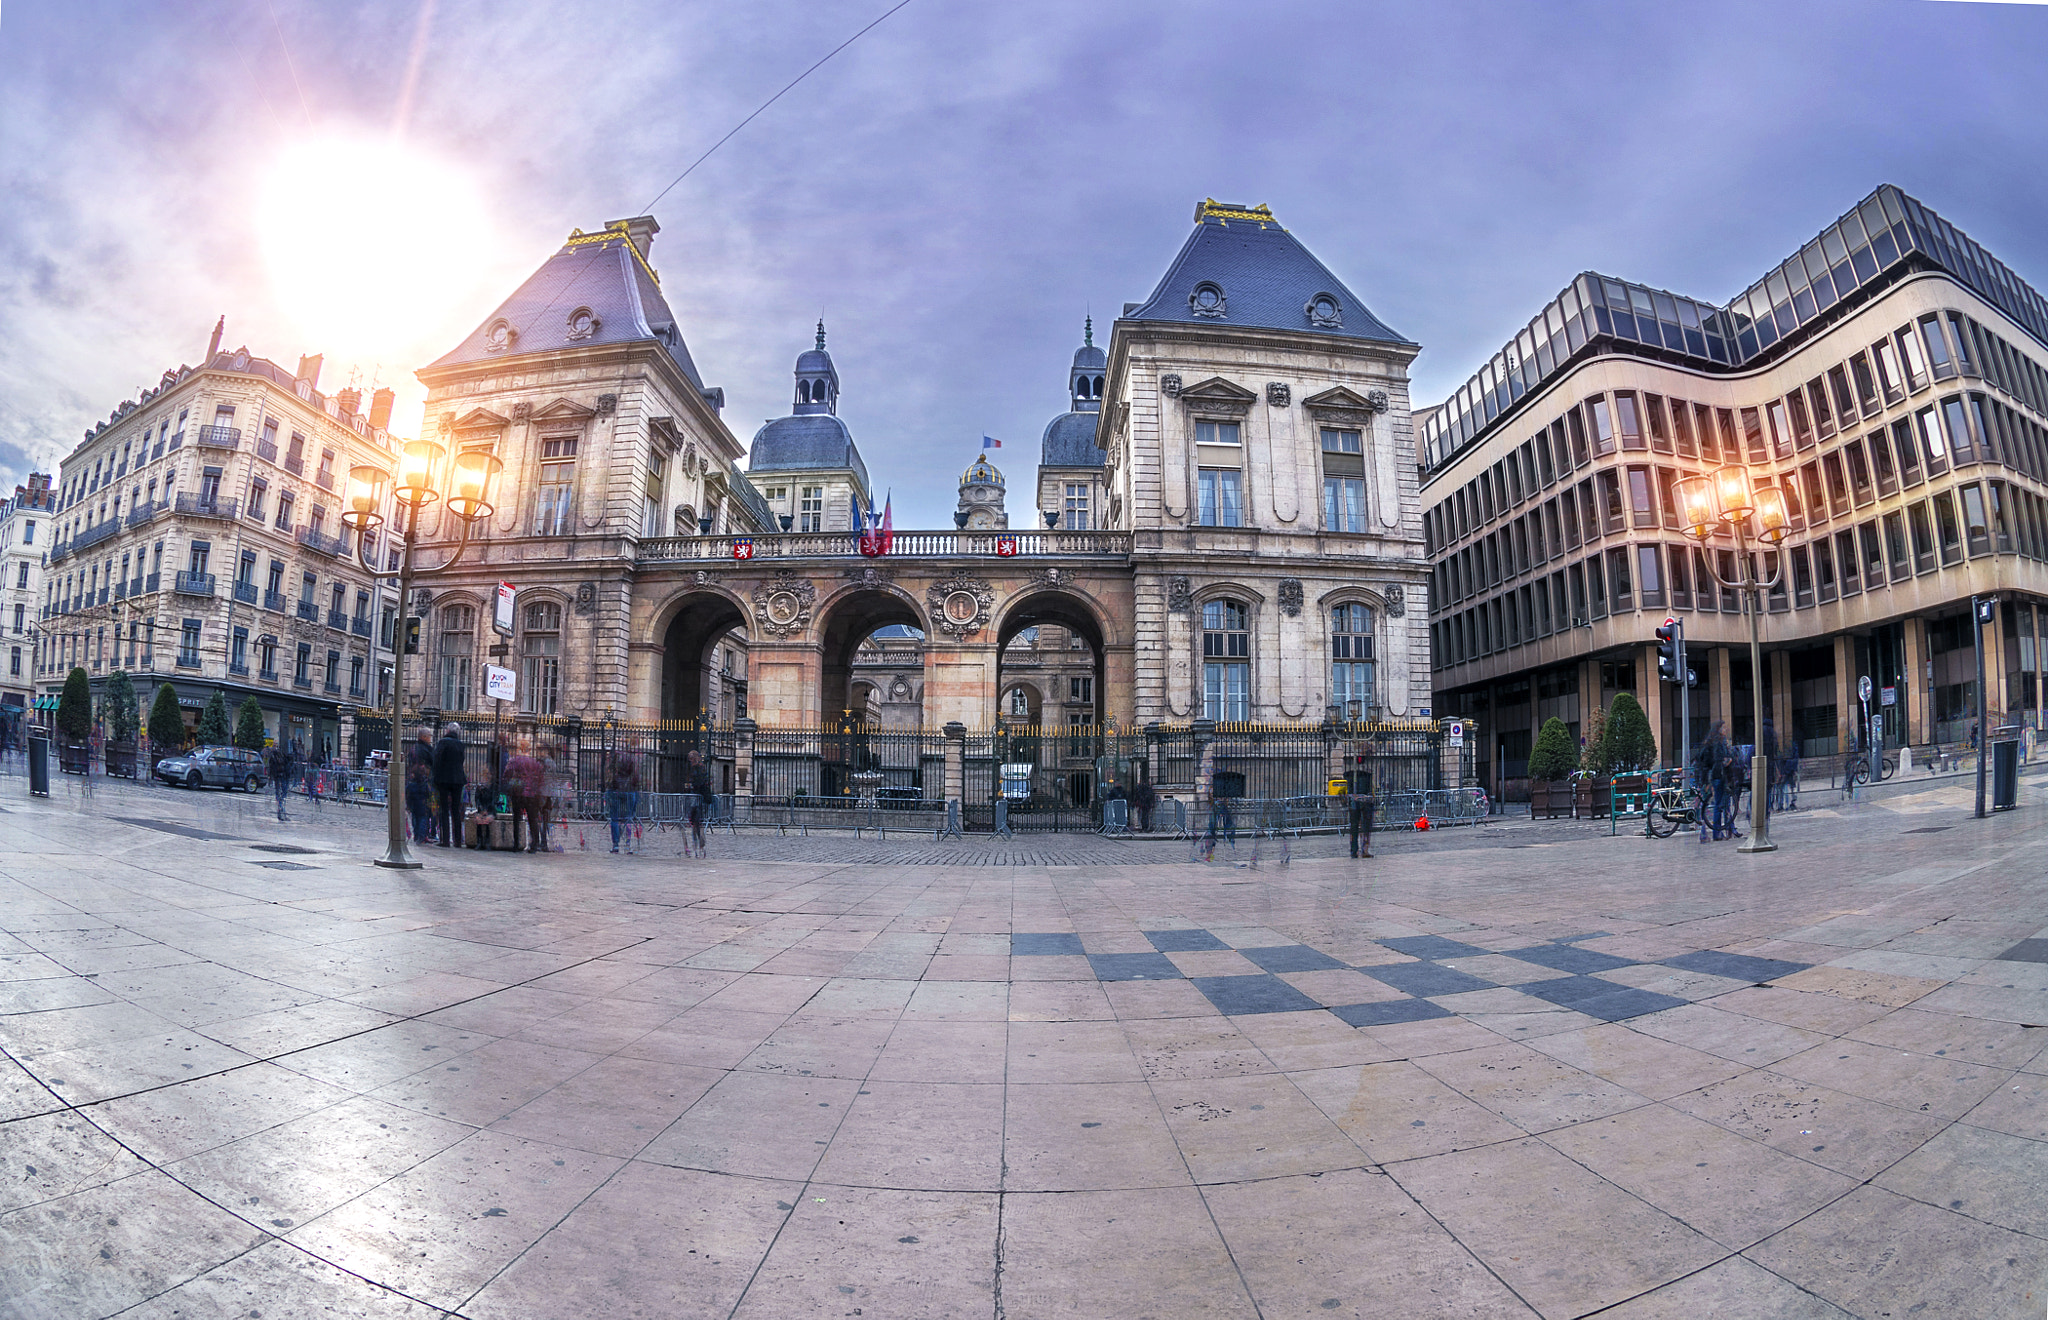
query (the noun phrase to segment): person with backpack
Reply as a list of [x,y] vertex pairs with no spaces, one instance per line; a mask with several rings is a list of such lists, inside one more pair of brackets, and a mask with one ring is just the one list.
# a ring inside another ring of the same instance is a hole
[[692,751],[688,754],[685,790],[688,796],[686,808],[689,832],[685,845],[685,856],[693,849],[698,857],[706,856],[706,842],[705,825],[714,792],[711,779],[700,752]]
[[441,738],[432,746],[432,780],[439,809],[441,832],[438,846],[453,847],[460,841],[463,821],[463,791],[467,783],[464,745],[459,724],[450,721],[444,728]]
[[1701,813],[1701,843],[1716,841],[1723,839],[1730,831],[1730,789],[1734,774],[1735,757],[1727,738],[1725,721],[1715,720],[1708,735],[1695,752],[1692,766],[1696,788],[1704,809]]

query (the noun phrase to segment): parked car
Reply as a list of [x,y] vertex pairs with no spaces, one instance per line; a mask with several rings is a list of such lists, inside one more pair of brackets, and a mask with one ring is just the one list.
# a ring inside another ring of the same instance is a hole
[[253,795],[267,784],[264,762],[258,753],[244,749],[221,746],[210,746],[159,760],[154,768],[154,777],[166,783],[197,789],[210,784],[221,787],[239,787]]

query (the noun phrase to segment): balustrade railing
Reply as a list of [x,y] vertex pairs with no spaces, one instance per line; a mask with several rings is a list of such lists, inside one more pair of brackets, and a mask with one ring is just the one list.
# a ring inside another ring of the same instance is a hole
[[[1035,557],[1125,556],[1131,552],[1131,536],[1128,532],[1040,530],[1036,531],[894,531],[888,558]],[[641,540],[636,557],[642,562],[753,559],[860,557],[860,535],[852,532],[831,532],[669,537]]]

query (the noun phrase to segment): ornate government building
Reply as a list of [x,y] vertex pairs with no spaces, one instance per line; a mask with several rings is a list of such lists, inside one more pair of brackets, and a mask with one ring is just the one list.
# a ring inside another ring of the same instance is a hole
[[[1430,701],[1424,588],[1427,575],[1406,370],[1419,348],[1385,325],[1268,210],[1203,202],[1185,243],[1149,297],[1125,304],[1101,349],[1090,325],[1070,371],[1067,409],[1046,426],[1032,512],[1007,510],[1008,481],[981,459],[964,471],[954,528],[897,531],[889,554],[866,558],[850,520],[852,495],[873,502],[868,464],[841,414],[841,382],[822,327],[796,363],[792,410],[742,445],[690,351],[652,260],[657,223],[646,216],[575,234],[465,340],[418,374],[428,388],[426,436],[503,460],[496,513],[481,544],[424,599],[424,662],[407,674],[413,700],[436,709],[476,705],[482,641],[473,623],[501,579],[520,589],[514,663],[547,681],[521,683],[525,712],[641,720],[749,716],[763,727],[832,724],[844,718],[987,728],[1003,718],[1079,723],[1282,721],[1419,716]],[[888,463],[888,439],[869,436],[869,456]],[[454,534],[429,514],[430,540]]]

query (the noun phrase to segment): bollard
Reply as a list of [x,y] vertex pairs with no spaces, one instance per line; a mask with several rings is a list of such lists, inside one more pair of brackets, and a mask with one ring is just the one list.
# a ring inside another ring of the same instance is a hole
[[29,790],[32,796],[48,797],[50,793],[48,757],[49,749],[49,738],[40,736],[30,736],[28,744]]

